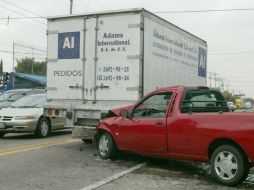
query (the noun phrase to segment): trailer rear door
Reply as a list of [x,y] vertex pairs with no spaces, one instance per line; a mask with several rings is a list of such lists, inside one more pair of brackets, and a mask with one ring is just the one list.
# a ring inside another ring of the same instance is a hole
[[47,76],[47,99],[82,99],[82,92],[83,62],[82,58],[83,54],[81,50],[83,49],[83,42],[82,44],[84,34],[83,30],[84,26],[84,20],[79,18],[70,18],[66,19],[62,19],[54,20],[48,22],[48,53]]
[[96,101],[99,100],[137,100],[139,96],[140,76],[141,34],[140,26],[141,20],[140,14],[120,14],[116,15],[112,14],[110,15],[101,15],[95,18],[86,19],[85,50],[85,55],[86,59],[85,66],[85,86],[84,99]]
[[81,99],[94,101],[101,100],[137,100],[140,94],[141,78],[141,70],[142,41],[141,18],[140,14],[125,13],[127,14],[107,14],[78,17],[61,18],[54,20],[49,20],[48,27],[48,56],[47,79],[47,99]]

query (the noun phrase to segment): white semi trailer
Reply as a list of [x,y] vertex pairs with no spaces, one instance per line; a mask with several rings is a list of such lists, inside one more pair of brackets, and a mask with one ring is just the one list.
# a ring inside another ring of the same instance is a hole
[[133,104],[144,95],[157,88],[166,86],[179,85],[206,85],[207,81],[207,43],[203,40],[157,16],[143,9],[131,9],[129,10],[124,10],[54,17],[48,18],[48,23],[47,38],[48,42],[47,87],[47,101],[45,105],[44,112],[45,116],[52,117],[66,117],[66,127],[73,127],[73,137],[84,139],[92,139],[95,132],[95,128],[101,119],[101,115],[112,109]]

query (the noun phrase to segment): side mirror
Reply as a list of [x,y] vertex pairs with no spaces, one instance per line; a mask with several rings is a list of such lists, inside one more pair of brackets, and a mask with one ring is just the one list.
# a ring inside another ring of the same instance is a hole
[[120,116],[122,116],[124,118],[130,118],[131,116],[130,112],[127,112],[129,111],[124,109],[120,111]]

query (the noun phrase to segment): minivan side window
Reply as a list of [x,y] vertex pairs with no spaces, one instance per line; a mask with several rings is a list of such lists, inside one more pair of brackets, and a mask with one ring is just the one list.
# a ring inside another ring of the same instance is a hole
[[190,89],[185,91],[181,105],[181,111],[182,113],[193,112],[218,112],[220,111],[225,112],[229,112],[229,109],[226,102],[220,92],[216,91],[217,90],[203,89]]
[[132,115],[133,117],[152,118],[158,118],[165,117],[166,115],[167,108],[169,104],[173,92],[163,92],[165,93],[161,93],[153,95],[149,97],[142,102],[133,110]]

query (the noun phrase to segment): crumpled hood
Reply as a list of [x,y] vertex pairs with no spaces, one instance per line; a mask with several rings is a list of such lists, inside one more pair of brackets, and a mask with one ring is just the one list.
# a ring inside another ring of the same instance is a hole
[[7,107],[9,108],[4,108],[0,110],[0,116],[24,116],[31,115],[38,116],[38,117],[43,114],[43,108],[15,108]]
[[134,106],[135,105],[129,105],[131,106],[127,106],[115,109],[111,110],[116,116],[120,116],[121,111],[124,110],[130,111]]

